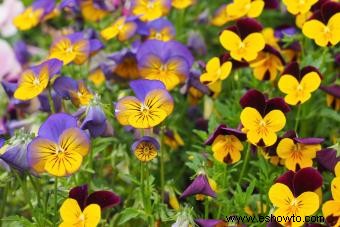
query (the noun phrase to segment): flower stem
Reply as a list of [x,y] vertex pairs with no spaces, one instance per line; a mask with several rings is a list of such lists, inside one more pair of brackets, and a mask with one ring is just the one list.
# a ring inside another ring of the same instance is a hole
[[205,210],[204,214],[204,218],[207,219],[208,219],[209,209],[209,202],[208,198],[205,198],[204,205]]
[[242,180],[244,174],[249,160],[250,152],[250,145],[249,143],[246,151],[246,154],[242,167],[239,177],[238,182],[238,184],[240,184]]
[[295,132],[297,132],[299,124],[301,111],[301,104],[298,105],[297,113],[295,121],[295,125],[294,128]]
[[[9,188],[8,184],[6,184],[3,189],[1,195],[2,201],[0,207],[0,218],[1,217],[3,217],[4,217],[6,203],[7,199],[8,189]],[[2,226],[2,222],[1,218],[0,219],[0,226]]]
[[[227,166],[228,168],[227,164],[225,164],[223,174],[222,184],[222,188],[223,192],[226,191],[226,183],[228,175],[228,171]],[[221,203],[220,201],[219,206],[217,214],[217,219],[219,219],[222,211],[222,201]]]
[[57,192],[58,194],[58,179],[59,178],[55,177],[54,188],[54,216],[55,214],[54,222],[54,226],[57,226],[57,220],[58,214],[57,216],[58,205],[57,201],[58,197]]
[[36,182],[34,180],[31,174],[28,174],[28,176],[33,187],[35,191],[37,196],[37,201],[39,207],[41,204],[41,200],[39,187],[38,187]]
[[165,183],[164,174],[164,155],[165,151],[164,136],[164,132],[162,129],[161,139],[160,156],[160,176],[161,192],[161,198],[164,203],[164,187]]
[[54,104],[51,91],[51,87],[49,85],[48,92],[48,99],[51,111],[52,115],[53,113],[54,115],[55,111],[56,113]]

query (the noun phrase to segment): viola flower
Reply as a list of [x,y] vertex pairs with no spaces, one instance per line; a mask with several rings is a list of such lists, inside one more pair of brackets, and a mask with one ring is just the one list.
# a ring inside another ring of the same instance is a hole
[[227,5],[225,4],[223,4],[215,11],[211,20],[211,24],[215,26],[222,26],[228,22],[231,21],[235,20],[236,18],[233,17],[227,13]]
[[291,138],[285,138],[281,139],[277,147],[277,153],[280,158],[284,159],[285,166],[290,170],[295,171],[299,170],[299,169],[308,167],[312,167],[313,163],[312,158],[313,160],[316,156],[317,151],[321,150],[321,143],[325,140],[321,138],[297,138],[296,134],[294,131]]
[[66,100],[71,99],[72,103],[77,107],[82,106],[86,106],[90,103],[94,96],[88,89],[85,84],[84,81],[77,81],[69,77],[62,76],[57,78],[54,82],[53,87],[57,94],[61,97]]
[[219,94],[221,92],[222,88],[222,81],[226,79],[229,76],[232,69],[232,63],[229,61],[225,62],[221,65],[220,59],[216,57],[213,57],[213,58],[209,60],[206,66],[206,72],[201,75],[200,80],[202,83],[208,86],[210,90],[212,90],[215,94]]
[[255,78],[259,80],[268,80],[272,81],[276,79],[277,74],[282,72],[284,67],[285,62],[282,56],[279,51],[268,45],[266,45],[264,49],[259,53],[257,58],[252,62],[250,63],[250,67],[252,68]]
[[115,114],[119,123],[123,125],[129,125],[135,128],[151,128],[161,123],[168,116],[172,113],[174,104],[171,96],[166,89],[163,83],[159,81],[155,80],[146,80],[142,79],[130,82],[130,86],[135,93],[136,97],[130,96],[125,97],[121,99],[116,103],[115,108]]
[[195,223],[200,227],[224,227],[228,225],[222,220],[210,219],[195,219]]
[[132,4],[132,11],[133,15],[138,16],[143,21],[151,21],[159,18],[166,15],[168,12],[171,6],[171,1],[169,0],[133,0],[131,4]]
[[292,215],[301,217],[300,221],[294,220],[289,223],[284,219],[279,223],[285,226],[288,225],[293,226],[302,226],[304,223],[304,217],[314,214],[318,210],[319,206],[319,198],[317,194],[313,192],[305,192],[297,197],[295,197],[290,189],[285,185],[280,183],[276,183],[270,188],[269,193],[269,197],[271,201],[277,209],[273,212],[276,217],[281,216],[281,217],[288,216],[292,216]]
[[326,223],[330,225],[331,226],[339,226],[340,224],[340,216],[339,212],[340,202],[340,177],[338,176],[332,180],[331,186],[331,190],[333,199],[328,201],[323,204],[322,209],[323,214],[326,219]]
[[80,167],[84,156],[89,152],[90,146],[90,142],[88,137],[82,130],[77,127],[77,120],[71,116],[63,113],[59,113],[50,116],[41,126],[38,133],[38,136],[29,144],[27,157],[28,157],[30,167],[37,173],[41,173],[46,172],[54,176],[68,176],[76,172]]
[[328,106],[332,108],[337,111],[339,111],[340,109],[340,85],[334,84],[335,85],[325,86],[320,85],[320,89],[327,93],[327,99],[326,97],[327,105]]
[[259,52],[264,49],[265,45],[265,41],[263,36],[261,32],[262,27],[256,20],[249,18],[245,18],[240,20],[236,21],[236,25],[228,28],[222,32],[219,38],[222,45],[225,49],[229,51],[232,58],[238,61],[244,60],[249,62],[257,58]]
[[303,1],[287,0],[283,0],[283,2],[286,6],[289,13],[296,15],[296,14],[303,13],[301,14],[308,12],[311,8],[318,0],[309,0]]
[[66,65],[72,62],[76,64],[82,64],[89,58],[90,54],[94,53],[103,47],[101,43],[98,39],[87,38],[82,32],[77,32],[64,36],[58,40],[53,43],[50,49],[50,53],[49,58],[55,58],[61,60]]
[[18,86],[14,94],[14,98],[21,100],[29,100],[37,96],[43,92],[48,85],[50,80],[57,74],[60,72],[62,66],[62,62],[56,59],[51,59],[46,61],[39,65],[30,68],[24,71],[21,75],[20,81],[18,82]]
[[164,203],[168,204],[169,207],[177,211],[181,210],[180,209],[180,205],[173,188],[166,186],[164,196]]
[[138,159],[143,162],[148,162],[154,159],[157,155],[157,153],[160,148],[160,146],[157,140],[152,137],[146,136],[145,136],[134,142],[131,148],[132,151],[137,158]]
[[324,47],[330,44],[334,46],[340,42],[340,3],[331,1],[322,5],[321,10],[313,14],[312,19],[304,23],[302,30],[303,34],[309,38],[314,40],[317,45]]
[[212,145],[212,149],[214,158],[219,161],[223,163],[229,164],[233,164],[239,161],[241,157],[241,152],[244,148],[241,142],[246,140],[246,134],[236,129],[229,128],[225,125],[221,125],[216,128],[214,132],[208,139],[205,143],[205,145]]
[[137,17],[119,17],[113,24],[106,28],[101,31],[101,35],[105,40],[109,40],[113,38],[117,37],[119,41],[125,41],[132,37],[135,33],[137,30],[137,25],[136,21]]
[[46,19],[49,14],[52,13],[55,7],[55,0],[48,1],[42,0],[35,0],[32,4],[32,5],[25,9],[26,10],[14,18],[13,22],[16,27],[20,30],[28,30],[38,25],[42,20]]
[[[208,182],[212,190],[215,192],[217,191],[217,185],[216,181],[211,178],[208,178]],[[206,195],[202,194],[196,194],[195,197],[195,199],[199,201],[203,201],[205,199]],[[210,199],[212,198],[207,198]]]
[[110,191],[96,191],[88,195],[87,184],[80,186],[76,187],[70,190],[69,194],[69,198],[65,200],[60,209],[60,214],[63,221],[59,226],[96,226],[99,224],[101,217],[101,210],[118,205],[121,201],[119,196],[114,193]]
[[20,40],[16,42],[15,42],[13,46],[13,47],[15,54],[16,58],[18,61],[22,66],[26,66],[28,63],[30,59],[31,55],[28,49],[28,47],[26,43],[24,41]]
[[185,190],[180,197],[180,199],[183,199],[189,196],[194,195],[200,194],[216,198],[216,194],[211,187],[208,180],[207,176],[203,173],[204,174],[199,174],[194,180]]
[[262,33],[265,40],[266,45],[267,44],[278,51],[279,50],[281,49],[278,43],[279,41],[279,40],[275,35],[275,30],[273,28],[267,27],[262,30]]
[[101,85],[105,83],[106,79],[102,69],[99,67],[96,68],[90,72],[89,76],[88,77],[89,81],[91,81],[96,87],[100,87]]
[[96,96],[95,95],[94,101],[83,110],[85,115],[84,119],[83,119],[80,127],[84,130],[88,130],[91,137],[96,138],[96,137],[104,135],[106,130],[108,126],[107,124],[108,124],[106,116],[98,100],[96,99],[100,99]]
[[96,22],[102,19],[109,14],[109,10],[108,10],[103,2],[104,1],[90,0],[80,0],[78,4],[80,5],[80,9],[83,17],[84,17],[84,19],[89,21]]
[[154,39],[166,42],[174,39],[175,35],[175,29],[172,23],[168,20],[163,18],[159,18],[159,19],[154,20],[147,23],[147,27],[149,32],[148,39]]
[[194,4],[195,4],[196,0],[172,0],[171,3],[174,8],[179,9],[184,9]]
[[242,131],[246,133],[248,141],[253,144],[259,146],[269,146],[273,145],[277,141],[277,137],[276,133],[285,127],[286,119],[284,113],[291,111],[289,107],[282,98],[273,98],[268,100],[262,93],[256,90],[250,90],[240,99],[240,103],[243,109],[240,116],[243,127]]
[[308,11],[308,12],[301,14],[301,13],[297,15],[296,16],[295,23],[298,28],[302,29],[304,24],[313,14],[312,12]]
[[0,34],[4,37],[8,37],[12,36],[16,34],[17,30],[13,23],[13,19],[24,10],[24,6],[22,2],[18,0],[4,0],[0,6]]
[[235,18],[240,18],[244,16],[246,16],[252,18],[258,17],[261,14],[265,4],[263,0],[233,0],[233,2],[227,5],[227,14],[230,15]]
[[166,130],[166,132],[164,134],[164,144],[168,145],[171,149],[176,150],[181,146],[185,145],[184,144],[184,142],[182,138],[177,131],[170,130]]
[[319,169],[323,170],[327,170],[331,172],[335,173],[335,168],[338,162],[339,164],[340,160],[340,157],[338,156],[337,155],[337,150],[335,149],[330,148],[326,148],[317,152],[316,159],[319,165],[318,166]]
[[311,93],[316,90],[317,90],[320,85],[321,81],[321,75],[317,69],[311,66],[307,66],[300,70],[298,62],[292,62],[291,64],[287,65],[278,82],[278,86],[281,92],[287,94],[284,99],[288,104],[293,105],[302,104],[311,98]]
[[139,47],[137,54],[137,58],[139,69],[140,74],[143,78],[151,80],[159,80],[163,82],[168,90],[172,90],[174,88],[179,84],[184,82],[189,75],[191,67],[194,61],[194,59],[188,48],[176,41],[172,41],[164,42],[157,40],[148,40]]

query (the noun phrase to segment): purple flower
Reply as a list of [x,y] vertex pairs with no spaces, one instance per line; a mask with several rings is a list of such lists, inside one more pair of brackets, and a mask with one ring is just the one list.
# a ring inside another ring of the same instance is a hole
[[102,135],[107,127],[107,120],[105,114],[102,109],[99,105],[90,105],[86,111],[86,115],[80,127],[84,130],[89,130],[91,137],[97,137]]
[[322,85],[321,84],[320,89],[327,93],[327,105],[332,108],[336,110],[336,111],[340,110],[340,85],[334,84],[335,85],[326,86]]
[[204,174],[199,174],[194,180],[185,190],[180,197],[182,199],[183,199],[189,196],[194,195],[200,194],[216,198],[216,194],[211,187],[208,181],[208,179],[206,175]]
[[158,142],[155,138],[147,136],[145,136],[141,138],[133,143],[131,147],[131,150],[138,159],[143,162],[147,162],[152,160],[153,159],[157,156],[157,153],[160,148],[160,146]]
[[109,191],[102,190],[100,191],[96,191],[88,195],[88,188],[87,184],[83,184],[85,185],[78,186],[71,189],[69,193],[69,198],[75,199],[78,203],[79,206],[82,210],[87,206],[91,204],[97,204],[100,206],[102,210],[114,207],[121,203],[121,198],[113,192]]
[[30,52],[29,54],[27,46],[25,42],[20,40],[21,41],[17,41],[14,45],[14,51],[17,59],[20,63],[21,65],[25,65],[29,62],[30,56]]
[[148,36],[149,39],[154,39],[162,41],[168,41],[174,39],[175,35],[175,29],[172,23],[168,20],[163,18],[159,18],[159,19],[154,20],[147,23],[147,27],[149,35]]
[[334,149],[330,148],[326,148],[317,152],[316,159],[320,168],[320,170],[327,170],[334,173],[336,164],[339,162],[340,162],[340,157],[338,156],[337,155],[337,151]]

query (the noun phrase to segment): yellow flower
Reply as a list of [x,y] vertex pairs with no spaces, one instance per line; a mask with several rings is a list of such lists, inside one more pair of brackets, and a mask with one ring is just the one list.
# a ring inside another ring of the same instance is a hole
[[312,167],[313,161],[312,161],[316,156],[316,152],[320,150],[321,148],[322,147],[318,144],[308,145],[307,144],[295,143],[292,139],[288,138],[283,138],[279,143],[277,147],[277,153],[280,158],[284,159],[286,168],[290,170],[295,171],[297,170],[297,165],[299,169],[307,167]]
[[273,54],[269,52],[264,52],[264,51],[259,53],[257,59],[250,63],[250,67],[253,69],[253,73],[256,79],[261,80],[268,80],[272,81],[276,79],[277,74],[283,70],[283,64],[280,58],[274,54]]
[[230,51],[230,54],[233,59],[240,61],[243,59],[247,61],[251,61],[255,59],[260,51],[265,48],[265,41],[262,34],[260,33],[252,33],[250,34],[242,40],[241,39],[237,34],[233,32],[228,30],[224,30],[221,35],[220,37],[220,41],[222,45],[226,50]]
[[[278,217],[278,216],[291,218],[289,222],[287,219],[282,218],[281,224],[285,226],[290,225],[288,226],[297,227],[302,226],[304,223],[305,217],[314,214],[318,210],[319,206],[319,198],[317,194],[313,192],[305,192],[298,196],[299,197],[294,197],[294,196],[290,189],[285,185],[280,183],[276,183],[270,188],[269,193],[269,198],[273,204],[277,208],[274,212],[274,216]],[[301,221],[292,218],[292,215],[301,217]]]
[[76,106],[87,106],[93,98],[94,97],[92,93],[88,90],[83,81],[79,81],[78,84],[78,90],[70,90],[69,92],[71,99],[72,103]]
[[317,90],[320,85],[321,81],[320,76],[315,72],[310,72],[303,76],[303,77],[300,82],[293,76],[288,74],[282,75],[278,83],[279,88],[283,93],[287,94],[284,99],[285,99],[286,103],[290,104],[291,105],[295,105],[299,103],[303,103],[310,99],[311,95],[313,91]]
[[81,8],[81,12],[85,20],[96,22],[104,18],[108,13],[107,11],[97,8],[96,8],[94,3],[93,0],[82,0],[80,8]]
[[154,159],[157,155],[157,151],[159,150],[160,146],[156,139],[153,138],[148,136],[145,136],[135,142],[132,146],[132,151],[139,160],[143,162],[148,162]]
[[[328,201],[323,204],[322,210],[323,214],[326,219],[327,223],[331,226],[339,227],[340,225],[340,178],[337,174],[337,177],[333,179],[332,183],[331,184],[331,188],[333,200]],[[339,166],[339,164],[336,165]]]
[[312,16],[312,12],[308,11],[308,12],[301,14],[296,15],[296,19],[295,21],[296,25],[298,28],[302,29],[305,22]]
[[271,146],[276,142],[277,138],[276,132],[280,131],[285,125],[286,121],[285,115],[279,110],[273,110],[271,111],[263,117],[261,115],[255,108],[250,107],[246,107],[241,113],[241,122],[244,128],[243,131],[247,132],[247,137],[250,143],[255,144],[255,145],[262,139],[266,147],[267,146]]
[[126,21],[126,19],[125,17],[121,17],[117,19],[114,24],[102,30],[100,34],[106,40],[108,40],[117,37],[119,41],[124,41],[130,38],[134,33],[137,27],[137,25],[132,21]]
[[288,12],[295,15],[301,13],[303,14],[308,12],[311,8],[318,0],[283,0],[283,3],[286,5]]
[[244,148],[242,144],[238,138],[236,136],[232,135],[221,135],[217,136],[212,145],[212,149],[214,158],[219,161],[223,163],[233,164],[239,161],[241,157],[241,153],[240,153],[243,149]]
[[161,0],[136,0],[134,5],[132,9],[133,14],[137,16],[140,16],[141,21],[151,21],[159,18],[165,15],[168,11],[165,1]]
[[172,6],[175,8],[180,9],[184,9],[195,3],[195,0],[172,0]]
[[221,26],[225,24],[230,21],[238,19],[237,18],[232,16],[227,13],[227,5],[223,5],[218,9],[217,9],[213,16],[212,21],[211,19],[211,24],[215,26]]
[[43,9],[38,9],[34,10],[32,7],[28,7],[24,12],[20,14],[15,18],[13,22],[16,27],[21,30],[28,30],[36,26],[40,21],[40,19],[43,14]]
[[314,40],[316,44],[323,47],[328,45],[328,43],[331,43],[334,47],[340,40],[340,13],[337,13],[331,17],[326,25],[320,21],[315,19],[313,19],[304,23],[302,31],[303,31],[303,34],[309,38]]
[[338,162],[335,167],[334,171],[336,176],[339,177],[340,177],[340,162]]
[[247,17],[253,18],[257,17],[261,14],[265,4],[263,0],[253,0],[255,1],[247,0],[234,0],[233,2],[228,5],[227,6],[227,14],[230,15],[235,18],[240,18],[244,16],[249,16]]
[[60,227],[80,227],[84,226],[89,227],[94,227],[98,225],[100,221],[101,217],[101,210],[99,205],[95,204],[91,204],[89,205],[82,211],[78,203],[75,199],[73,199],[69,198],[65,200],[60,209],[60,214],[63,221],[59,226]]
[[97,87],[101,85],[105,82],[106,79],[104,74],[102,70],[99,68],[90,73],[89,78],[89,80],[93,82]]
[[266,44],[267,44],[273,47],[277,50],[280,50],[280,46],[278,45],[278,41],[279,41],[275,36],[274,29],[269,27],[268,28],[264,28],[262,31],[263,36]]
[[222,80],[226,79],[229,75],[231,71],[232,67],[232,63],[229,61],[226,62],[221,65],[220,63],[220,59],[216,57],[210,59],[207,64],[206,67],[206,73],[202,74],[200,78],[200,81],[204,84],[208,85],[208,86],[213,92],[219,94],[222,88]]

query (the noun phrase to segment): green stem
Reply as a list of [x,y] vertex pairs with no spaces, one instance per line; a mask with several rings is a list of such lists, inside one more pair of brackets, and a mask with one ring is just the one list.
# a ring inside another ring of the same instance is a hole
[[164,200],[164,192],[165,181],[164,160],[165,147],[164,140],[164,132],[162,132],[160,152],[160,175],[161,191],[161,198],[163,202]]
[[299,124],[301,111],[301,104],[299,104],[298,107],[297,113],[295,121],[295,125],[294,128],[295,132],[297,132]]
[[208,198],[205,198],[204,205],[205,210],[204,215],[205,219],[208,219],[209,209],[209,202]]
[[243,163],[241,171],[239,176],[238,183],[239,185],[241,182],[244,174],[249,160],[250,152],[250,147],[251,147],[249,143],[248,145],[245,158]]
[[41,206],[41,200],[39,187],[38,187],[36,182],[34,180],[31,174],[28,174],[30,181],[36,193],[37,197],[38,206]]
[[54,226],[57,226],[57,220],[58,214],[57,216],[58,206],[58,194],[57,196],[58,190],[58,179],[59,178],[55,177],[54,188],[54,216],[55,214],[54,222]]
[[145,163],[145,173],[146,180],[145,178],[146,188],[146,211],[148,215],[148,218],[149,226],[152,226],[153,224],[153,220],[151,199],[150,181],[148,180],[150,179],[149,168],[148,163]]
[[53,100],[51,91],[51,87],[49,87],[48,90],[48,99],[50,107],[52,113],[53,115],[56,111],[55,110],[55,108]]
[[16,172],[15,173],[16,177],[20,184],[25,198],[30,208],[30,211],[33,212],[33,207],[32,202],[31,202],[29,193],[28,193],[26,181],[25,182],[22,180],[20,175]]
[[[8,187],[9,189],[8,184],[6,184],[3,189],[2,191],[3,193],[1,195],[2,201],[0,207],[0,217],[5,217],[4,216],[6,203],[7,199],[8,189]],[[2,219],[0,218],[0,227],[2,226]]]
[[[228,168],[227,164],[225,164],[224,169],[222,183],[222,188],[223,192],[226,192],[226,184],[228,171],[227,166]],[[218,210],[217,215],[217,219],[219,219],[222,211],[222,201],[221,203],[220,201]]]

